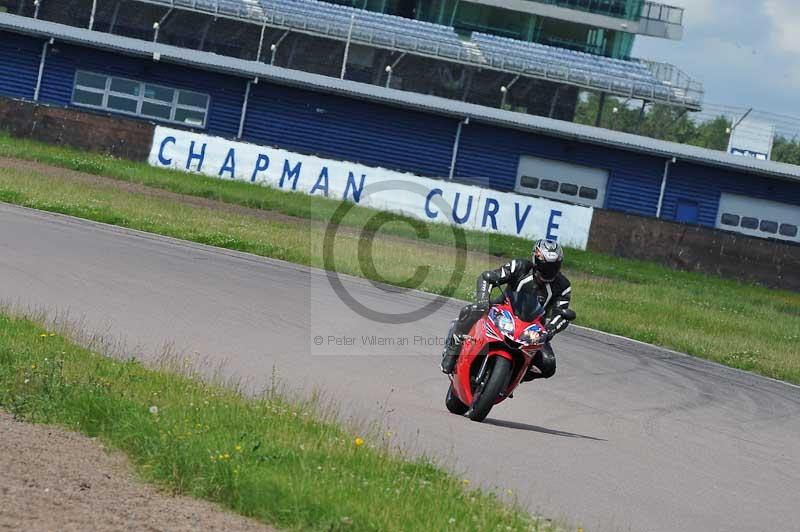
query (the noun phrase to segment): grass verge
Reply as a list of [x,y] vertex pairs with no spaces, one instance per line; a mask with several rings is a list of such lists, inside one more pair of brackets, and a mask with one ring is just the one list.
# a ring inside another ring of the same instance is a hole
[[322,413],[318,404],[292,402],[273,392],[249,399],[231,389],[210,384],[188,374],[148,369],[136,361],[121,361],[80,348],[60,335],[46,332],[30,321],[0,314],[0,406],[25,421],[62,425],[100,439],[129,454],[141,476],[174,492],[215,501],[241,514],[288,529],[307,530],[453,530],[551,530],[551,525],[504,503],[491,494],[469,488],[464,481],[441,470],[425,459],[410,459],[389,451],[386,435],[353,435]]
[[[0,136],[0,156],[15,156],[194,197],[208,198],[256,210],[239,213],[191,205],[169,199],[117,189],[113,181],[81,182],[53,174],[0,169],[0,200],[318,267],[325,266],[321,253],[324,224],[339,205],[337,201],[155,168],[146,165]],[[620,259],[583,251],[568,250],[567,273],[573,282],[575,307],[582,325],[670,348],[779,379],[800,384],[800,294],[763,288],[700,274],[674,271],[656,264]],[[336,270],[464,299],[471,299],[475,276],[484,269],[497,266],[501,257],[525,256],[530,244],[523,239],[467,232],[468,248],[474,252],[468,258],[464,279],[455,287],[449,282],[454,258],[452,231],[447,227],[429,223],[425,244],[416,239],[415,228],[401,220],[382,226],[370,250],[375,268],[363,269],[363,248],[357,233],[344,231],[336,238]],[[376,212],[356,206],[342,224],[362,228]],[[420,285],[412,283],[417,265],[431,265],[426,278]],[[292,220],[271,220],[254,214],[271,211],[297,217]]]

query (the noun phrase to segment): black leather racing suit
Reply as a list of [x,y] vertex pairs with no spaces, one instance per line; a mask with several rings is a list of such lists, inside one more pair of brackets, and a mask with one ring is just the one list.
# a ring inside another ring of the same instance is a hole
[[[454,321],[448,334],[446,355],[449,349],[455,349],[454,343],[463,335],[468,334],[473,325],[480,319],[490,304],[489,298],[493,286],[507,285],[507,290],[520,291],[533,291],[546,311],[545,323],[550,337],[563,331],[569,324],[557,311],[569,308],[571,297],[571,284],[563,274],[559,273],[552,282],[539,283],[536,278],[534,262],[523,259],[516,259],[507,263],[497,270],[486,271],[478,277],[476,291],[476,304],[465,306],[461,311],[458,319]],[[532,380],[536,378],[550,378],[555,374],[556,368],[555,355],[548,341],[534,359],[533,364],[541,372],[529,371],[525,380]]]

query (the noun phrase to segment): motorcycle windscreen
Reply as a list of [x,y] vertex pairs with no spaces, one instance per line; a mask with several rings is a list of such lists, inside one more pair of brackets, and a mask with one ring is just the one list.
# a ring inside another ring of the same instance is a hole
[[522,292],[508,290],[506,295],[516,316],[521,320],[529,323],[534,321],[544,314],[544,310],[538,299],[534,293],[526,291]]

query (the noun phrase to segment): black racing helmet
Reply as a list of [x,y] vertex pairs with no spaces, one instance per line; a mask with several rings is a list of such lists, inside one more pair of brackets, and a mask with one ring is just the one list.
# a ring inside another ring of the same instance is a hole
[[552,282],[560,272],[564,256],[563,248],[555,240],[546,240],[542,239],[537,241],[533,246],[532,255],[532,260],[535,264],[537,277],[544,282]]

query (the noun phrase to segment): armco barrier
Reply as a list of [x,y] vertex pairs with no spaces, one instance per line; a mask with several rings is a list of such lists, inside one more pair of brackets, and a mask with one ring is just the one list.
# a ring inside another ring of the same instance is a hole
[[152,151],[149,158],[150,165],[200,173],[212,177],[258,183],[307,194],[347,200],[360,205],[384,211],[391,211],[429,222],[444,223],[469,229],[533,239],[546,237],[556,239],[569,247],[585,249],[592,217],[592,208],[457,183],[449,180],[434,179],[342,161],[338,161],[204,135],[158,126],[155,131]]
[[771,287],[800,291],[800,246],[792,243],[757,238],[719,230],[604,210],[595,210],[588,245],[589,250],[627,258],[660,263],[675,269],[713,274],[722,277],[761,284]]
[[146,122],[115,116],[83,112],[71,109],[41,105],[30,102],[9,99],[0,97],[0,130],[8,131],[13,137],[34,139],[52,144],[69,146],[89,151],[105,153],[122,158],[142,161],[146,160],[151,148],[154,125]]

